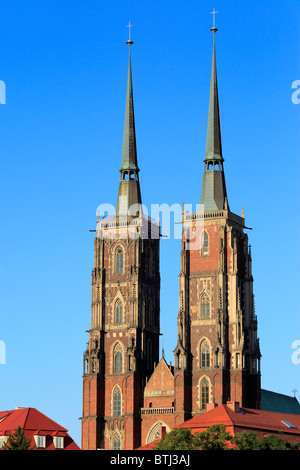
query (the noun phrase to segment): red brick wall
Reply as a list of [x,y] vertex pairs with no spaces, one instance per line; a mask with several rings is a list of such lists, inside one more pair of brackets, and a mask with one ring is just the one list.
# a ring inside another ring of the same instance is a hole
[[[111,437],[116,430],[122,437],[123,448],[128,450],[138,447],[141,439],[141,426],[140,409],[143,404],[143,386],[153,370],[153,364],[159,360],[159,291],[160,287],[159,270],[159,240],[125,239],[103,241],[95,238],[94,269],[92,273],[92,327],[89,334],[89,351],[98,344],[101,359],[97,371],[89,371],[83,378],[83,417],[96,416],[98,424],[89,425],[93,418],[82,420],[82,440],[85,448],[94,448],[93,438],[98,447],[109,449]],[[117,417],[112,416],[112,398],[113,388],[118,385],[122,394],[122,415]],[[113,350],[116,342],[122,346],[123,366],[121,372],[116,373],[113,369]],[[121,324],[114,324],[114,307],[118,292],[123,304],[123,320]],[[115,272],[115,250],[117,246],[122,246],[124,255],[123,264],[123,273],[119,274]],[[152,362],[146,359],[148,339],[152,341]],[[104,431],[101,427],[105,426],[105,443],[101,442]],[[129,369],[129,357],[133,360]]]
[[[235,366],[235,355],[237,351],[240,355],[242,364],[242,354],[245,354],[242,344],[243,334],[239,335],[241,339],[237,343],[237,326],[238,310],[242,319],[241,328],[246,328],[254,323],[251,317],[251,280],[252,276],[249,270],[248,238],[239,225],[234,223],[234,215],[231,221],[224,217],[218,220],[204,219],[204,229],[209,237],[209,254],[204,254],[200,246],[201,236],[198,236],[198,250],[193,242],[189,251],[183,244],[183,270],[181,274],[185,276],[186,281],[184,314],[188,320],[185,324],[188,332],[185,347],[190,355],[187,369],[191,375],[191,382],[183,386],[180,377],[183,371],[175,371],[175,397],[176,411],[189,411],[194,414],[202,411],[201,406],[199,382],[204,376],[210,383],[209,400],[222,404],[229,400],[236,400],[244,404],[247,396],[247,403],[259,402],[255,399],[259,389],[259,376],[252,376],[246,359],[244,369]],[[201,362],[200,347],[202,340],[207,340],[210,347],[210,364],[204,368]],[[201,296],[205,291],[210,299],[210,318],[201,318]],[[218,368],[215,361],[215,345],[220,352],[218,358]],[[201,234],[203,227],[197,228],[195,219],[195,228],[191,226]],[[238,301],[244,294],[245,296],[238,306]],[[222,324],[219,323],[219,313]],[[220,336],[221,344],[217,342]],[[254,335],[254,330],[249,332]],[[254,348],[249,354],[253,354]],[[184,387],[184,393],[180,390]]]

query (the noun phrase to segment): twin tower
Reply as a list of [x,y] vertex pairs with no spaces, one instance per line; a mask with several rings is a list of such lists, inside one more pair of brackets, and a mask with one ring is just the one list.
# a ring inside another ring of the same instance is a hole
[[160,278],[159,263],[160,223],[143,215],[137,158],[131,65],[131,39],[127,42],[129,46],[129,61],[122,159],[116,213],[111,217],[98,218],[94,248],[94,266],[92,273],[91,325],[87,348],[84,353],[82,431],[82,450],[101,449],[132,450],[153,441],[176,426],[211,407],[232,401],[248,408],[260,408],[260,353],[254,304],[251,253],[243,215],[239,216],[230,211],[225,181],[221,140],[215,48],[215,34],[217,29],[213,27],[213,50],[206,149],[199,211],[190,214],[183,209],[182,220],[183,225],[180,257],[178,329],[177,343],[174,352],[174,367],[159,355],[160,319]]

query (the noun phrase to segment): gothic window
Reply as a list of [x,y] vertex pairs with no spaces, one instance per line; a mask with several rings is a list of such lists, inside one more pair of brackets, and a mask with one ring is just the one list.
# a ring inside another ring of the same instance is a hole
[[117,299],[115,303],[114,321],[117,324],[119,324],[123,322],[123,305],[121,300],[119,299]]
[[209,240],[208,233],[205,231],[203,231],[201,235],[201,246],[200,244],[201,250],[201,256],[205,256],[209,255]]
[[120,450],[121,448],[121,439],[119,433],[116,432],[113,436],[112,441],[112,450]]
[[209,318],[210,316],[210,300],[207,294],[203,294],[201,298],[201,317],[204,318]]
[[118,246],[115,251],[115,273],[118,274],[123,274],[124,264],[124,258],[123,249],[119,246]]
[[122,412],[122,396],[120,388],[117,386],[113,389],[112,396],[112,407],[113,413],[112,411],[113,416],[121,416]]
[[160,438],[162,434],[162,430],[166,431],[165,432],[165,433],[169,432],[169,428],[166,425],[166,424],[160,421],[157,422],[157,423],[153,425],[153,426],[150,430],[146,439],[146,443],[148,444]]
[[209,402],[209,383],[207,379],[207,378],[204,377],[201,381],[200,384],[200,406],[202,410],[206,409],[206,406]]
[[209,368],[210,366],[210,354],[209,345],[207,341],[206,340],[202,342],[200,350],[201,364],[201,368]]
[[114,348],[113,353],[113,372],[118,373],[122,373],[123,369],[123,350],[121,345],[119,344],[121,343],[117,343]]
[[118,351],[115,356],[115,372],[122,372],[122,353]]

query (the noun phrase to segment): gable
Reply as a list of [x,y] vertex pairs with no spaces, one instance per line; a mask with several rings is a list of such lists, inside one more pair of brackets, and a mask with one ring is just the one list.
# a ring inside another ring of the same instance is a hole
[[164,358],[162,358],[155,369],[148,382],[144,390],[144,397],[155,396],[170,396],[174,395],[174,376],[170,368],[167,364]]

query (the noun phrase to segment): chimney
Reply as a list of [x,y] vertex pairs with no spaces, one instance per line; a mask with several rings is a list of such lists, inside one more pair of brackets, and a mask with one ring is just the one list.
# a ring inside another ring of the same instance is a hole
[[227,406],[231,409],[236,413],[238,413],[240,408],[239,403],[240,402],[234,401],[227,401]]
[[218,405],[217,403],[213,402],[209,403],[207,403],[206,406],[206,411],[208,411],[217,407]]

